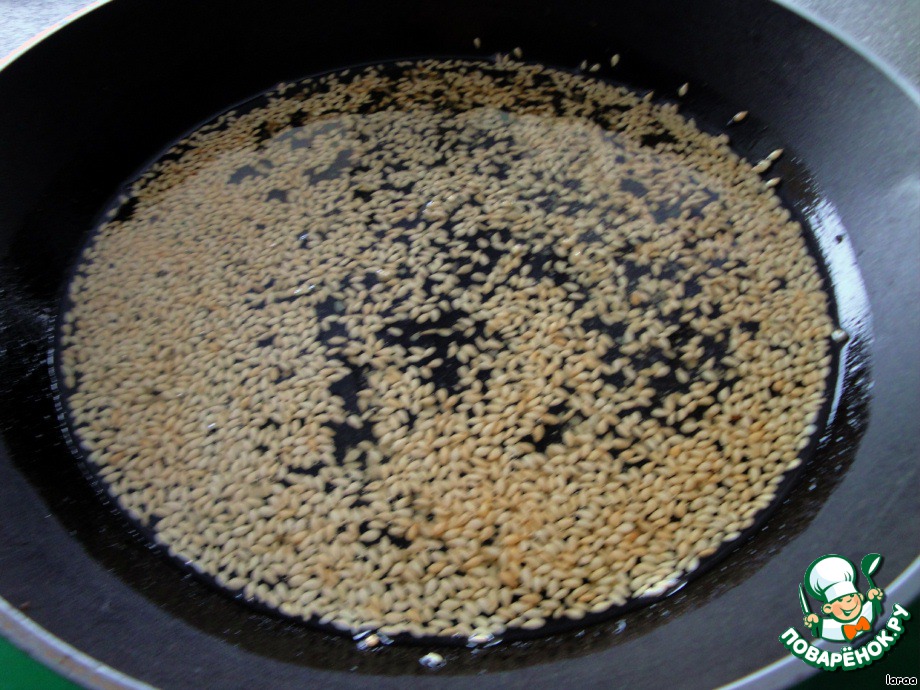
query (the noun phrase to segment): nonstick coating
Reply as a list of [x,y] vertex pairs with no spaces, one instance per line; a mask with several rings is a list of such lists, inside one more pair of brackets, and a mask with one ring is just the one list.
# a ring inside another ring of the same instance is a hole
[[[107,664],[160,687],[402,687],[406,685],[536,687],[567,685],[650,687],[678,681],[682,687],[710,687],[736,679],[784,656],[776,637],[790,625],[802,625],[795,588],[808,564],[822,553],[837,552],[856,560],[869,551],[886,556],[875,582],[886,588],[916,558],[920,507],[917,500],[920,382],[917,264],[918,103],[846,46],[795,15],[765,0],[593,2],[272,2],[220,3],[213,1],[118,0],[92,12],[39,44],[0,73],[0,498],[0,595],[48,630]],[[47,339],[62,281],[86,230],[119,184],[195,123],[276,83],[350,64],[412,56],[469,55],[476,35],[493,51],[523,46],[526,58],[562,66],[605,61],[616,51],[631,82],[672,92],[685,81],[692,83],[688,108],[713,121],[746,108],[753,121],[737,134],[738,149],[755,157],[783,144],[788,151],[777,171],[786,178],[783,195],[812,226],[839,287],[838,307],[852,338],[844,351],[849,377],[829,436],[767,525],[716,568],[664,601],[607,624],[517,647],[455,652],[446,668],[431,674],[416,664],[423,647],[359,654],[352,643],[249,611],[186,576],[134,539],[79,472],[59,429],[48,377]],[[854,459],[856,440],[865,423],[870,359],[872,366],[871,424]],[[872,306],[872,324],[867,315],[853,257],[857,257]]]

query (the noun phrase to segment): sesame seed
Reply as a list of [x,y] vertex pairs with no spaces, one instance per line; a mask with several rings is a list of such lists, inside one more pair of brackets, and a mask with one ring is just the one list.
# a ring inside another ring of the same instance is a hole
[[379,636],[375,633],[371,633],[365,637],[360,640],[358,644],[359,649],[371,649],[375,648],[380,645],[381,641]]
[[446,665],[445,659],[439,654],[435,652],[429,652],[420,658],[419,662],[423,667],[434,670],[441,668]]
[[767,159],[771,161],[775,161],[783,155],[784,149],[780,148],[775,150],[768,154]]
[[846,342],[849,338],[849,334],[844,329],[837,328],[832,331],[831,336],[832,340],[836,343],[840,344]]
[[[835,329],[820,274],[801,227],[759,176],[779,154],[752,165],[729,151],[727,136],[706,134],[671,103],[587,76],[514,61],[505,55],[488,62],[422,60],[354,69],[285,85],[191,133],[132,183],[90,237],[69,286],[58,353],[67,409],[80,447],[111,497],[171,555],[242,599],[351,634],[363,650],[385,645],[393,634],[455,637],[472,645],[489,644],[512,628],[539,630],[554,620],[616,610],[630,600],[664,593],[749,527],[815,436],[841,329]],[[611,193],[610,176],[625,182]]]

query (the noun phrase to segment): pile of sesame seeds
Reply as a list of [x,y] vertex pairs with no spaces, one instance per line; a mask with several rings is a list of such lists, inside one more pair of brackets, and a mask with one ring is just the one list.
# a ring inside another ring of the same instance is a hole
[[111,494],[170,553],[233,592],[286,614],[356,633],[458,636],[485,642],[511,628],[537,629],[554,620],[580,618],[667,590],[754,522],[815,431],[831,363],[829,302],[800,228],[751,165],[730,151],[726,137],[704,134],[672,104],[660,104],[603,81],[502,58],[495,62],[423,61],[353,70],[283,85],[248,108],[224,114],[179,142],[140,178],[91,238],[70,286],[59,355],[75,435]]

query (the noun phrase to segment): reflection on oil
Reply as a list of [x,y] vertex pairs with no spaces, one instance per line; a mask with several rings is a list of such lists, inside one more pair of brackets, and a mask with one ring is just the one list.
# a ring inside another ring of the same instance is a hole
[[[870,327],[867,300],[848,239],[830,204],[818,197],[807,172],[794,161],[785,162],[783,194],[811,228],[816,251],[822,258],[834,289],[838,322],[851,336],[842,346],[841,364],[828,413],[829,423],[811,462],[806,464],[799,476],[788,478],[782,489],[787,495],[781,510],[751,534],[742,536],[727,557],[666,599],[625,613],[619,619],[593,625],[586,621],[570,632],[491,648],[439,650],[448,665],[441,673],[474,673],[486,670],[502,670],[592,653],[646,634],[664,621],[678,617],[740,584],[806,527],[816,509],[839,482],[852,458],[864,427],[868,396]],[[50,396],[51,382],[42,371],[31,376],[7,398],[6,419],[21,420],[11,426],[9,439],[16,458],[47,456],[47,464],[20,464],[20,469],[38,486],[62,523],[74,532],[94,557],[144,595],[175,616],[204,631],[250,651],[285,661],[330,669],[389,674],[419,672],[420,649],[402,646],[357,653],[353,642],[244,609],[149,552],[143,540],[126,538],[129,531],[123,519],[101,507],[97,495],[83,482],[66,451],[52,441],[34,444],[35,421],[54,414]],[[764,142],[747,142],[737,135],[734,144],[741,153]],[[34,350],[31,362],[44,356],[39,342],[24,344]],[[702,96],[695,103],[701,119],[706,119],[707,103]],[[13,409],[9,400],[27,400]]]

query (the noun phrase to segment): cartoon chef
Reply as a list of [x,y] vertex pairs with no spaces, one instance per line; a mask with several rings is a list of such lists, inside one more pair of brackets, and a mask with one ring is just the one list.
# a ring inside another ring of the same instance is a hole
[[803,621],[817,636],[829,641],[840,642],[850,642],[859,635],[870,631],[876,616],[881,613],[882,590],[874,586],[868,590],[865,596],[856,590],[856,568],[847,558],[832,554],[817,559],[807,569],[804,580],[805,586],[811,596],[824,603],[820,610],[829,617],[823,618],[808,612]]

